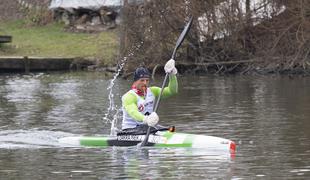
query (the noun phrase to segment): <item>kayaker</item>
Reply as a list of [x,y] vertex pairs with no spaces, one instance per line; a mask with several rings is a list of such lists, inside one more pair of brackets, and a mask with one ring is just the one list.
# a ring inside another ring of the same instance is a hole
[[[122,126],[122,131],[134,132],[145,131],[148,126],[154,127],[159,122],[159,118],[156,112],[152,112],[155,105],[155,98],[160,95],[161,88],[156,86],[149,87],[150,79],[151,75],[147,68],[143,67],[140,67],[135,70],[134,75],[134,81],[132,85],[130,90],[122,96],[123,117]],[[178,88],[178,84],[176,74],[177,74],[177,70],[175,66],[175,60],[171,59],[165,64],[164,68],[165,72],[169,74],[169,82],[167,87],[165,87],[162,96],[164,98],[177,94]]]

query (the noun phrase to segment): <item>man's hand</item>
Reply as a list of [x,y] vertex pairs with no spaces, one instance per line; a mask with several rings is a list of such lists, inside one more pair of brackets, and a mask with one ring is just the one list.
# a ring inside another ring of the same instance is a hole
[[166,73],[176,75],[177,74],[177,70],[175,66],[175,60],[171,59],[165,64],[165,65],[164,69]]
[[156,112],[152,112],[149,116],[145,116],[143,120],[143,122],[147,124],[149,126],[153,127],[158,123],[159,119],[159,118]]

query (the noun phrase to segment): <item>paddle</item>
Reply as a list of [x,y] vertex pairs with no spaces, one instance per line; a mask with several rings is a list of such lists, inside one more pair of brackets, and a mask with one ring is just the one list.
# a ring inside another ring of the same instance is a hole
[[[172,55],[171,59],[175,59],[176,54],[177,50],[180,46],[184,40],[184,39],[190,28],[193,20],[193,17],[191,17],[189,21],[184,28],[183,31],[179,37],[176,43],[176,45],[172,54]],[[164,80],[162,84],[160,94],[157,100],[154,110],[154,112],[156,112],[158,108],[165,85],[169,75],[170,74],[166,73]],[[141,144],[141,146],[145,146],[148,141],[150,133],[150,131],[151,127],[149,126],[147,130],[146,136]]]

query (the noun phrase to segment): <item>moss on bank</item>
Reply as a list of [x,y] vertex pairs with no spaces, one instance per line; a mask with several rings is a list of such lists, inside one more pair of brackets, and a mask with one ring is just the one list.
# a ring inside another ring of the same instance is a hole
[[25,22],[21,20],[16,21],[0,22],[1,34],[11,35],[13,39],[12,43],[6,44],[2,44],[0,47],[0,56],[32,56],[55,57],[86,57],[84,58],[93,57],[99,59],[102,64],[114,64],[114,61],[119,49],[119,44],[117,30],[91,34],[81,33],[72,33],[64,31],[64,25],[58,23],[54,23],[43,26],[27,26]]

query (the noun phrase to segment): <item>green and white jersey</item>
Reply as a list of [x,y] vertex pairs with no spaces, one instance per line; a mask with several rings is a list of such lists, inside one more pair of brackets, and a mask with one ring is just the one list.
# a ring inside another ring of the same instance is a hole
[[[149,88],[147,88],[147,95],[148,96],[144,97],[138,95],[132,90],[129,91],[123,95],[122,100],[123,114],[122,129],[133,128],[140,124],[142,124],[146,112],[150,113],[153,112],[153,108],[155,101],[155,97],[157,97],[160,95],[161,89],[160,87],[153,86]],[[175,94],[177,94],[178,89],[178,85],[176,76],[174,75],[170,75],[169,78],[169,82],[168,87],[165,87],[163,91],[162,98],[166,98]]]
[[[145,99],[136,94],[134,90],[130,90],[130,91],[126,93],[130,93],[135,95],[137,99],[137,103],[136,104],[138,108],[139,113],[145,115],[149,114],[153,112],[153,108],[155,101],[155,97],[150,89],[151,88],[147,88],[147,91]],[[123,120],[122,125],[123,129],[132,128],[136,127],[138,125],[143,123],[141,122],[139,122],[132,118],[127,112],[123,110]],[[124,95],[123,97],[125,97]]]

